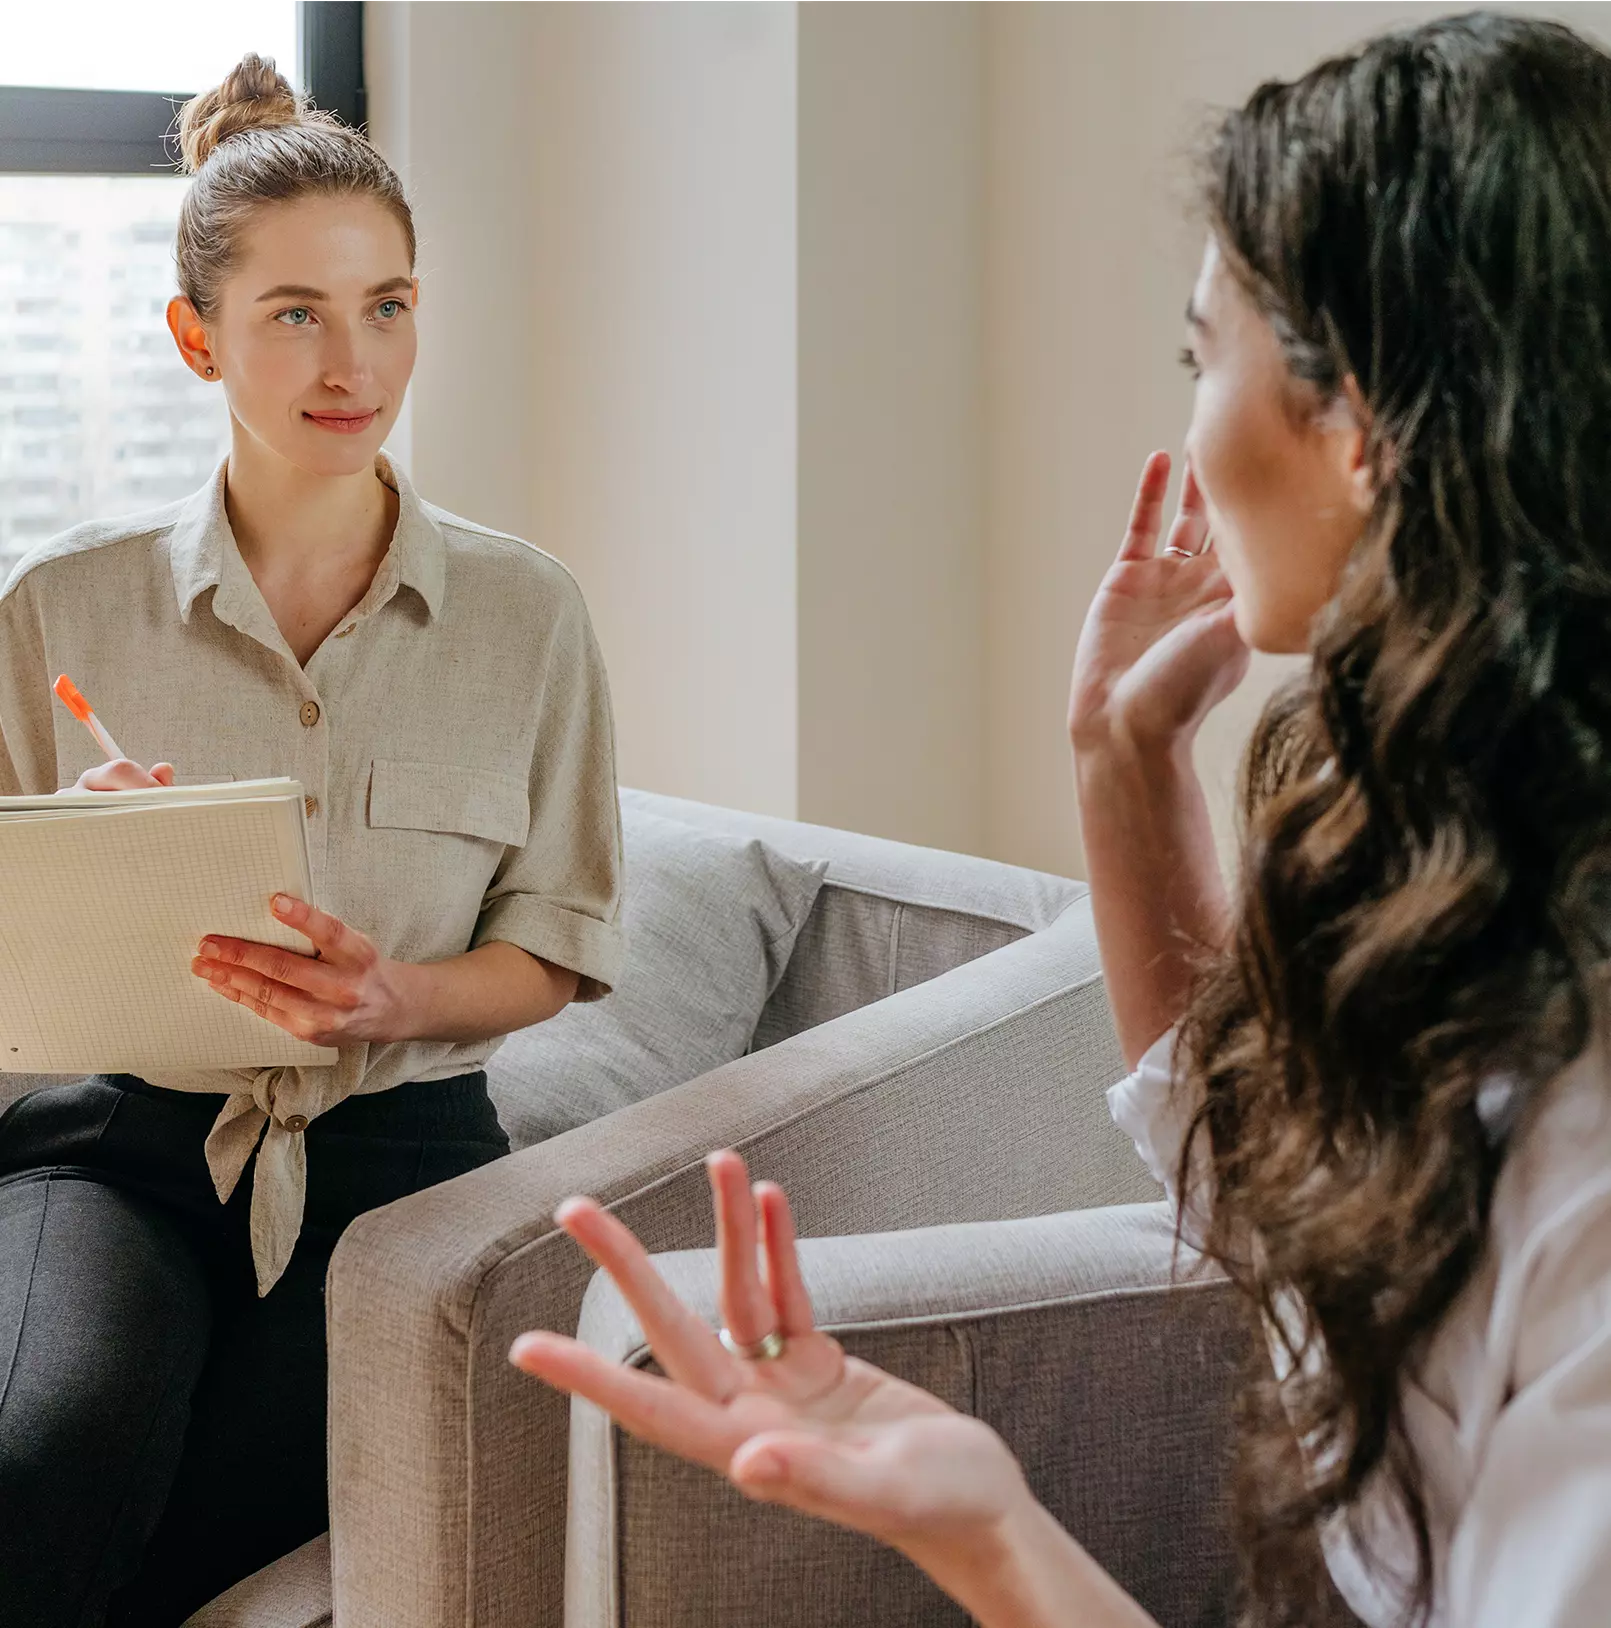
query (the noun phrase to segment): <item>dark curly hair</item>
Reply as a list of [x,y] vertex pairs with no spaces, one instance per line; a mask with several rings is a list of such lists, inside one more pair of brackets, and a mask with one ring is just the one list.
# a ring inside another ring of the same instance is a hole
[[1419,1544],[1412,1617],[1424,1621],[1433,1588],[1427,1519],[1400,1411],[1400,1381],[1474,1272],[1504,1143],[1486,1132],[1476,1099],[1485,1079],[1507,1076],[1522,1114],[1596,1029],[1611,919],[1611,98],[1611,57],[1554,22],[1478,12],[1382,37],[1289,83],[1267,83],[1224,122],[1206,160],[1208,220],[1231,272],[1276,329],[1291,370],[1323,405],[1356,380],[1380,495],[1337,593],[1314,630],[1310,672],[1265,711],[1244,769],[1246,828],[1233,943],[1202,974],[1176,1051],[1182,1080],[1202,1101],[1180,1177],[1205,1160],[1214,1192],[1208,1248],[1243,1289],[1296,1372],[1279,1388],[1268,1373],[1249,1388],[1236,1499],[1252,1622],[1312,1623],[1320,1592],[1316,1523],[1356,1513],[1370,1481],[1400,1500]]

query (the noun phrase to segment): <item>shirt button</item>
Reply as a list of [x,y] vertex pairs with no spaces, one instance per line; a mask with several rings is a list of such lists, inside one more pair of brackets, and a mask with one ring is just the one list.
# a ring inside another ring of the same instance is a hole
[[299,1133],[305,1130],[309,1122],[306,1116],[298,1114],[293,1114],[288,1116],[281,1122],[284,1129],[289,1132]]
[[312,817],[318,812],[318,800],[314,797],[309,795],[305,797],[305,811],[308,817]]
[[320,719],[320,708],[316,702],[310,700],[303,703],[300,710],[300,721],[306,727],[313,727]]

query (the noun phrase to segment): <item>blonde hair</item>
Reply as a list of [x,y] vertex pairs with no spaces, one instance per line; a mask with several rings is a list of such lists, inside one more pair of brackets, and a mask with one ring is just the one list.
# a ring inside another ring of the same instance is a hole
[[312,106],[295,92],[270,59],[248,53],[219,86],[186,102],[179,115],[178,136],[184,172],[194,176],[180,210],[175,252],[180,289],[205,321],[216,308],[220,288],[237,258],[243,233],[257,208],[312,195],[372,197],[390,209],[404,233],[411,271],[417,247],[409,204],[394,170],[362,134]]

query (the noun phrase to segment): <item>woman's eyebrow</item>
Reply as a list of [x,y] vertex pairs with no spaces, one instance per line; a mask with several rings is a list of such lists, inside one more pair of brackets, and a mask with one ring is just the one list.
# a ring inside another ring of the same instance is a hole
[[[279,284],[256,297],[258,303],[285,298],[296,298],[310,300],[327,300],[331,297],[327,291],[306,285]],[[372,286],[365,291],[366,298],[389,292],[411,289],[412,285],[410,278],[399,275]]]
[[330,298],[325,291],[305,285],[279,284],[256,297],[259,303],[282,298],[299,298],[315,300],[322,300]]

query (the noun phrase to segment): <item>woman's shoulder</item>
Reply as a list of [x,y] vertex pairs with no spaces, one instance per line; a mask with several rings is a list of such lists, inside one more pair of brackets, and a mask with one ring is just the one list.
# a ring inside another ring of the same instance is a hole
[[462,566],[482,566],[507,580],[522,581],[563,599],[582,597],[572,571],[559,558],[519,536],[487,527],[422,500],[421,508],[439,530],[450,559]]
[[18,558],[0,585],[0,602],[12,597],[24,580],[31,580],[35,589],[63,575],[62,564],[117,545],[154,545],[173,528],[189,499],[183,499],[155,508],[109,519],[82,522],[33,545]]

